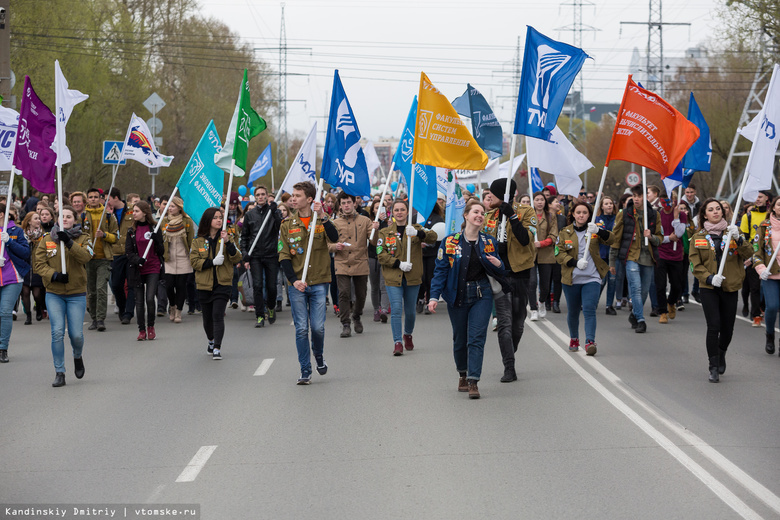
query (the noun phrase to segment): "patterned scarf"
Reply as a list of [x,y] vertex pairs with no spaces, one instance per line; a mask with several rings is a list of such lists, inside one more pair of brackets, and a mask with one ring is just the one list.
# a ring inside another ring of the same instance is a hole
[[177,237],[184,236],[186,232],[182,214],[177,214],[179,215],[169,217],[169,220],[165,230],[166,236],[171,237]]

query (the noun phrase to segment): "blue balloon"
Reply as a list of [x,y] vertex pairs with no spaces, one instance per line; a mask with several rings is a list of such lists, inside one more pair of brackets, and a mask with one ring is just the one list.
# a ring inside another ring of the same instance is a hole
[[238,188],[238,192],[241,197],[242,197],[246,196],[247,192],[247,187],[244,185],[240,185]]
[[393,182],[391,185],[391,189],[393,193],[395,193],[398,187],[398,183],[397,182]]
[[466,187],[469,192],[473,194],[475,192],[476,188],[475,184],[469,183]]

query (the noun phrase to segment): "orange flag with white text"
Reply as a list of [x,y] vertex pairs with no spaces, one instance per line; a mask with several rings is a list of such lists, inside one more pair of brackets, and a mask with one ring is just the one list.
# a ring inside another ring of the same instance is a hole
[[487,155],[480,147],[448,100],[430,81],[425,73],[421,73],[421,78],[418,97],[417,126],[414,142],[413,161],[419,164],[450,169],[484,170],[488,161]]
[[629,74],[627,84],[610,145],[606,164],[613,160],[621,160],[641,165],[656,171],[664,178],[672,174],[690,147],[695,143],[699,136],[699,129],[682,114],[658,95],[637,85]]

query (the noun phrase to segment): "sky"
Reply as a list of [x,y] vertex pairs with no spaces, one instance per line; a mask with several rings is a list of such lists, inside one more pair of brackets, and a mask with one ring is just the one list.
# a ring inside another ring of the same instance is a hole
[[[337,68],[363,137],[373,140],[400,136],[413,96],[418,92],[421,70],[451,100],[465,92],[467,82],[484,93],[507,133],[512,128],[517,94],[513,82],[518,43],[523,47],[527,24],[553,39],[573,43],[574,4],[582,4],[582,23],[585,30],[582,34],[582,48],[592,57],[583,66],[584,98],[586,102],[620,103],[634,47],[644,56],[648,41],[649,1],[611,0],[566,0],[559,3],[540,0],[333,0],[287,0],[284,11],[288,52],[287,59],[288,135],[305,135],[316,120],[323,144],[334,72]],[[256,57],[279,71],[279,49],[282,9],[279,1],[253,0],[200,0],[203,16],[218,18],[256,50]],[[663,30],[664,57],[681,57],[686,49],[710,42],[719,24],[717,13],[721,0],[664,0],[663,22],[692,24],[688,26],[666,26]],[[278,77],[274,77],[274,100],[278,95]],[[269,126],[274,129],[275,114],[268,114]],[[646,25],[622,25],[630,21]]]

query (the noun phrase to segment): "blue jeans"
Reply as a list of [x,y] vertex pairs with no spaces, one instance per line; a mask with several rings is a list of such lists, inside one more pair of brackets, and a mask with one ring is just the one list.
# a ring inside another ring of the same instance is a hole
[[289,287],[289,298],[294,321],[296,334],[295,340],[302,377],[308,377],[312,373],[309,336],[309,330],[311,330],[311,350],[314,354],[316,360],[320,362],[323,356],[326,312],[326,306],[325,302],[328,288],[328,283],[308,286],[303,293],[293,287]]
[[13,323],[13,314],[14,306],[21,293],[23,284],[21,282],[5,285],[0,288],[0,350],[6,350],[8,349]]
[[46,292],[46,303],[49,314],[51,329],[51,347],[55,371],[65,373],[64,358],[64,339],[66,323],[74,358],[81,358],[84,343],[83,330],[83,323],[85,316],[87,300],[85,294],[65,296]]
[[584,317],[584,321],[586,341],[595,341],[596,325],[597,327],[596,314],[600,292],[600,283],[595,281],[583,284],[562,285],[567,304],[567,322],[571,339],[579,339],[579,315],[581,309]]
[[493,303],[493,293],[489,282],[486,278],[478,282],[467,282],[465,301],[458,307],[448,305],[447,309],[453,330],[453,353],[457,371],[461,373],[466,373],[468,379],[478,381],[481,375],[484,351],[488,327],[491,318]]
[[645,321],[643,310],[644,303],[647,298],[651,284],[654,278],[654,267],[641,265],[634,261],[626,261],[626,275],[629,291],[631,296],[633,313],[637,321]]
[[766,333],[774,335],[775,324],[780,308],[780,280],[766,279],[761,284],[763,290],[765,305],[765,314],[764,314]]
[[387,293],[391,309],[391,326],[394,343],[402,341],[402,319],[401,314],[404,313],[404,319],[403,334],[411,335],[414,330],[416,315],[415,308],[420,285],[408,286],[405,277],[402,280],[402,286],[398,287],[392,286],[386,286]]

